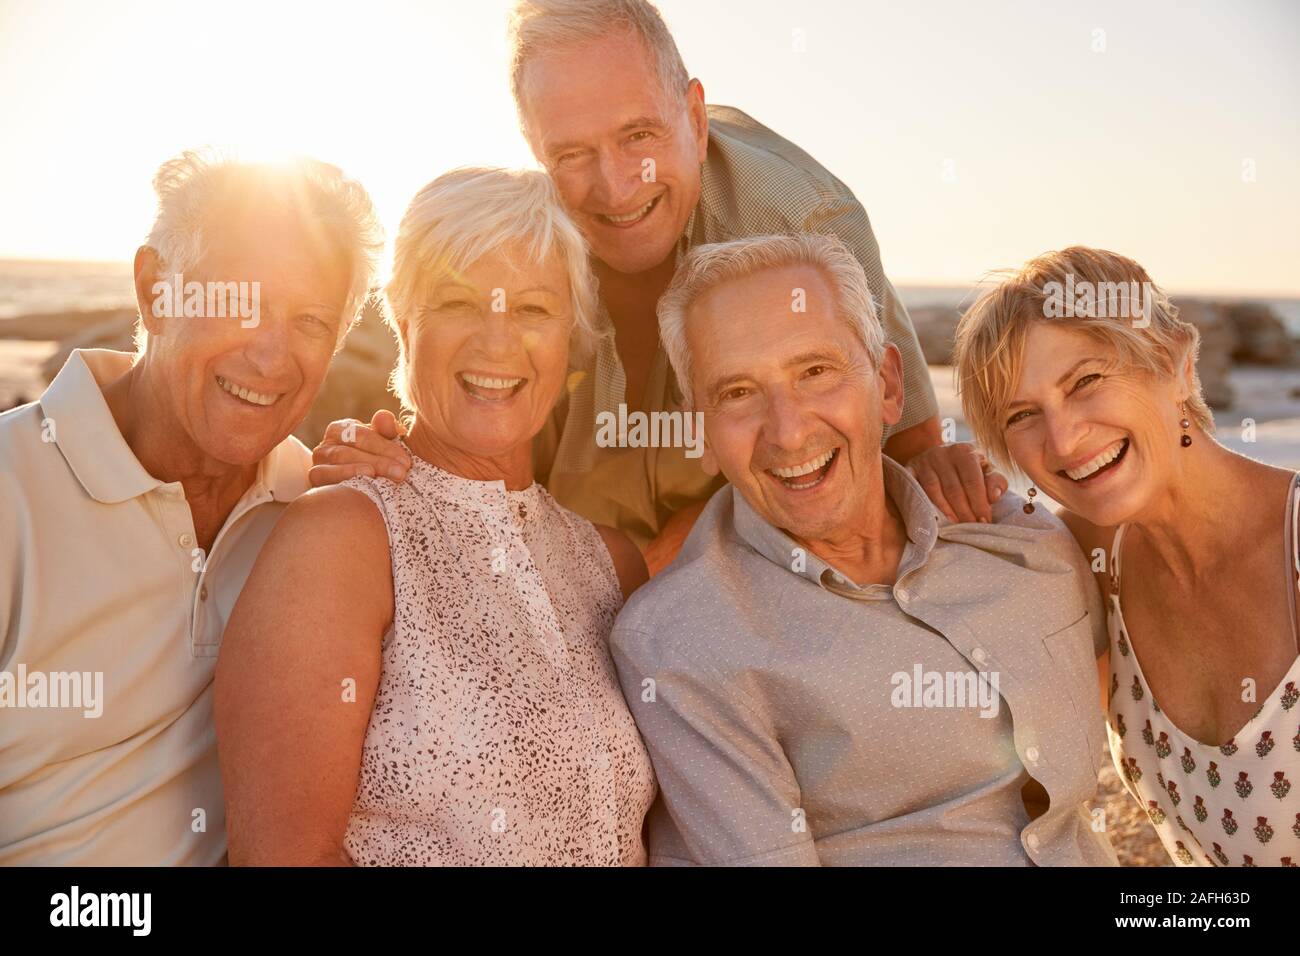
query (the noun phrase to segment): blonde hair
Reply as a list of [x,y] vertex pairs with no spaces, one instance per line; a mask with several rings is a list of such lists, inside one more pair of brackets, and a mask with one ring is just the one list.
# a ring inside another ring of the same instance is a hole
[[688,407],[695,407],[691,380],[692,362],[685,331],[685,314],[693,302],[711,288],[723,282],[744,277],[764,269],[800,264],[819,268],[835,288],[837,314],[849,324],[866,349],[874,366],[879,367],[885,341],[865,273],[860,263],[840,240],[830,235],[806,233],[794,235],[766,235],[697,246],[688,253],[658,304],[660,336]]
[[[373,286],[384,243],[382,228],[367,191],[337,167],[304,156],[281,163],[251,162],[239,159],[235,154],[209,148],[187,151],[161,165],[152,182],[158,198],[157,214],[145,244],[154,250],[167,273],[186,273],[201,259],[224,220],[229,220],[231,209],[254,210],[270,206],[290,211],[315,235],[332,243],[346,256],[351,274],[336,344],[340,349],[348,332],[356,322]],[[148,341],[143,322],[136,322],[136,350],[142,354]]]
[[[1076,246],[1038,256],[981,297],[965,312],[957,326],[953,359],[964,414],[978,442],[1003,465],[1017,471],[1004,438],[1005,413],[1020,383],[1027,333],[1033,322],[1058,322],[1067,328],[1079,330],[1114,348],[1123,364],[1165,379],[1180,373],[1182,359],[1190,353],[1194,375],[1186,405],[1188,418],[1207,433],[1214,432],[1213,416],[1203,398],[1195,366],[1200,336],[1194,325],[1178,319],[1178,309],[1135,260],[1105,250]],[[1072,291],[1078,289],[1083,308],[1076,308]],[[1112,307],[1098,308],[1103,301]]]
[[510,64],[510,85],[521,124],[527,135],[528,129],[523,77],[528,61],[540,53],[560,47],[600,39],[622,30],[631,32],[643,42],[653,58],[660,86],[667,96],[675,98],[685,94],[690,79],[675,42],[658,9],[646,0],[518,0],[511,12],[509,22]]
[[440,281],[463,272],[482,257],[509,243],[523,243],[531,259],[540,263],[557,251],[566,262],[574,321],[571,350],[579,356],[589,351],[596,339],[609,330],[597,331],[597,283],[590,265],[585,240],[561,204],[550,178],[541,171],[465,167],[445,173],[422,188],[413,198],[401,222],[395,243],[392,274],[383,292],[389,306],[384,317],[398,340],[398,358],[390,378],[390,388],[408,414],[415,411],[410,389],[406,329],[428,291]]

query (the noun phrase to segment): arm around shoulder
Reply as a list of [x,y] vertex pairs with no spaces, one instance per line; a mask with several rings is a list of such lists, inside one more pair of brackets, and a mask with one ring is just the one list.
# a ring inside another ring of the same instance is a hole
[[215,712],[232,865],[348,865],[343,840],[359,777],[361,753],[379,675],[382,638],[393,617],[393,591],[387,531],[382,516],[363,493],[336,486],[304,494],[287,509],[260,554],[227,625],[216,673]]
[[601,525],[595,525],[613,562],[625,602],[632,593],[649,579],[646,562],[640,551],[624,533],[612,527]]

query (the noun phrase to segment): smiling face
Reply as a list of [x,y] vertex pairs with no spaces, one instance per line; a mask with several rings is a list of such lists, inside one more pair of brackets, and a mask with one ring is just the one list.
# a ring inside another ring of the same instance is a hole
[[417,428],[426,428],[441,445],[475,458],[504,455],[526,444],[542,429],[565,384],[573,311],[566,263],[557,252],[539,264],[514,243],[483,256],[460,275],[444,277],[432,286],[405,324],[409,392],[416,412]]
[[225,317],[180,315],[182,302],[173,303],[171,317],[155,315],[155,282],[170,283],[172,277],[147,247],[137,257],[137,301],[150,336],[143,363],[155,402],[189,439],[189,449],[220,464],[246,466],[258,462],[290,434],[307,415],[327,372],[338,339],[350,276],[344,256],[304,228],[296,216],[263,209],[226,222],[208,238],[206,254],[182,276],[185,283],[240,283],[256,298],[256,319],[236,315],[233,295]]
[[648,271],[668,259],[700,195],[700,166],[707,154],[707,121],[700,84],[692,83],[689,91],[672,98],[662,91],[654,59],[644,43],[630,33],[616,32],[598,40],[546,52],[527,64],[523,79],[529,140],[535,155],[550,174],[568,210],[585,235],[596,258],[617,272],[632,274]]
[[[692,358],[692,380],[697,406],[705,415],[705,468],[723,473],[740,491],[748,503],[770,523],[805,541],[829,538],[853,526],[860,516],[883,508],[881,437],[884,426],[899,421],[902,409],[901,366],[897,349],[887,346],[879,369],[874,368],[863,342],[835,310],[834,286],[818,269],[803,264],[769,269],[715,285],[687,309],[686,336]],[[805,289],[807,312],[792,312],[792,289]]]
[[1175,455],[1180,449],[1180,406],[1189,393],[1182,376],[1158,377],[1144,370],[1124,366],[1113,346],[1059,322],[1035,321],[1026,333],[1022,375],[1012,403],[1003,417],[1007,447],[1014,461],[1043,492],[1100,528],[1127,522],[1144,510],[1174,478]]

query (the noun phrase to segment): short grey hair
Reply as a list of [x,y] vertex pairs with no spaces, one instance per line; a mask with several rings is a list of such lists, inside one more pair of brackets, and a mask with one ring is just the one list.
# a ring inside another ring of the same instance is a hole
[[[284,163],[248,162],[234,155],[209,148],[186,151],[161,165],[152,181],[158,200],[157,214],[145,244],[154,250],[167,274],[187,272],[203,257],[224,215],[233,208],[256,209],[270,205],[288,209],[342,252],[349,263],[349,284],[336,344],[337,350],[358,318],[375,282],[385,237],[369,195],[359,182],[347,177],[338,167],[304,156]],[[137,323],[136,348],[142,354],[148,339],[142,321]]]
[[621,30],[630,31],[643,41],[655,62],[659,82],[663,92],[670,98],[684,97],[690,78],[674,40],[658,9],[647,0],[518,0],[510,15],[509,26],[510,56],[510,84],[521,124],[528,131],[523,75],[528,61],[543,51],[604,38]]
[[406,331],[431,288],[447,277],[464,271],[479,259],[506,244],[521,242],[537,263],[557,250],[566,263],[573,313],[572,351],[579,357],[588,352],[600,335],[608,334],[608,327],[599,328],[597,281],[591,268],[586,241],[564,208],[549,176],[538,170],[514,170],[470,166],[446,172],[422,188],[412,200],[400,224],[395,243],[392,273],[383,293],[389,305],[384,317],[397,337],[398,355],[389,386],[407,412],[415,412],[409,384]]
[[795,235],[765,235],[694,247],[685,258],[657,306],[660,336],[688,407],[695,407],[692,385],[692,362],[685,331],[686,312],[700,296],[723,282],[748,276],[762,270],[800,264],[819,268],[835,287],[836,311],[860,339],[874,366],[879,367],[886,342],[866,276],[861,264],[837,237],[803,232]]

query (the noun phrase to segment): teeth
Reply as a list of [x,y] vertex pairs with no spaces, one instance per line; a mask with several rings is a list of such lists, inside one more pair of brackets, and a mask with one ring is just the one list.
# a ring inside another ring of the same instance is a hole
[[640,209],[632,213],[624,215],[618,215],[606,214],[605,218],[614,223],[626,223],[634,221],[642,217],[647,213],[658,197],[655,197],[646,204]]
[[817,471],[828,463],[834,455],[834,448],[820,456],[801,465],[785,468],[777,468],[771,469],[771,473],[782,479],[793,479]]
[[1125,440],[1120,440],[1080,467],[1066,470],[1066,474],[1073,480],[1078,481],[1090,476],[1115,459],[1124,448]]
[[499,389],[510,389],[523,382],[524,378],[514,378],[506,379],[481,376],[465,372],[461,377],[468,383],[482,388]]
[[281,396],[277,394],[269,394],[259,393],[233,383],[217,375],[216,380],[220,387],[229,393],[247,402],[261,406],[268,406],[274,404]]

